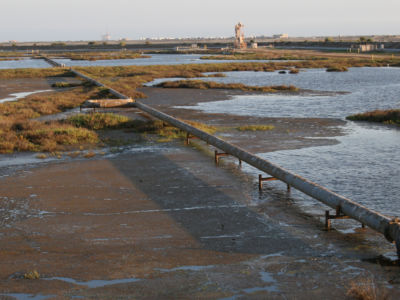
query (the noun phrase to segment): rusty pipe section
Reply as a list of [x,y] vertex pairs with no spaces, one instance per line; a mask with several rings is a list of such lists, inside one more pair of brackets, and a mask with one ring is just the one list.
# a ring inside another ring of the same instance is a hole
[[134,106],[147,113],[195,136],[220,149],[236,157],[254,167],[280,180],[327,205],[335,209],[339,207],[344,214],[358,221],[383,234],[391,242],[396,240],[396,245],[399,245],[400,239],[400,225],[397,221],[370,209],[323,187],[281,167],[227,142],[181,121],[146,105],[140,102],[136,101]]

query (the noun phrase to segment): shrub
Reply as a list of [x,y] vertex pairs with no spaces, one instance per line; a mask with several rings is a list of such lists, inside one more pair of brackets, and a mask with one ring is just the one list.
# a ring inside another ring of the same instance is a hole
[[67,121],[77,127],[82,127],[94,130],[105,129],[128,128],[133,126],[133,124],[129,118],[124,116],[111,113],[92,113],[88,114],[79,114],[69,117]]

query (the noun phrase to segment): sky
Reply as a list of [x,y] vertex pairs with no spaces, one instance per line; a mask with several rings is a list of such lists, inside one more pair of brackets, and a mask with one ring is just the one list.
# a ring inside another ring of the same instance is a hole
[[245,36],[254,36],[287,33],[291,36],[299,36],[378,35],[400,35],[400,0],[246,0],[242,1],[232,0],[124,0],[0,0],[0,42],[12,40],[21,41],[63,41],[100,40],[102,35],[108,31],[113,39],[126,38],[131,39],[165,37],[228,37],[234,35],[234,25],[240,21],[245,25]]

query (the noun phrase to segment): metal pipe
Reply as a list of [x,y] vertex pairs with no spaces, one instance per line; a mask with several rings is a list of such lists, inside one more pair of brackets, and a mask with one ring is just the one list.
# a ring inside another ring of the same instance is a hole
[[[310,196],[334,209],[340,208],[342,213],[358,221],[383,234],[391,242],[395,241],[399,258],[400,256],[400,219],[396,218],[392,219],[388,217],[340,195],[322,186],[317,184],[262,158],[243,149],[196,128],[175,118],[137,101],[135,101],[134,106],[147,113],[193,135],[222,150],[229,154],[234,156],[254,167],[278,179]],[[98,86],[106,87],[114,95],[122,99],[128,99],[130,98],[77,71],[69,69],[76,75]],[[50,59],[46,59],[50,62],[54,62],[55,65],[59,64]]]
[[280,180],[327,205],[335,210],[338,206],[344,214],[358,221],[383,234],[391,242],[395,240],[399,256],[400,254],[399,248],[400,242],[400,225],[399,220],[394,220],[384,215],[369,209],[322,186],[308,180],[296,174],[251,153],[203,131],[196,128],[177,119],[137,101],[134,106],[147,113],[189,133],[226,152],[236,157],[254,167]]

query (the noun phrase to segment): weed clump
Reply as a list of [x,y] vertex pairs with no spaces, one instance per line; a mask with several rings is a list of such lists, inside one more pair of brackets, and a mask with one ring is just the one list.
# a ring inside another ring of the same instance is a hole
[[339,66],[335,67],[330,67],[325,70],[328,72],[347,72],[348,70],[348,68],[344,66]]
[[346,294],[348,299],[361,300],[384,300],[389,299],[387,292],[382,288],[376,285],[374,281],[370,279],[362,279],[364,280],[355,281],[351,282],[348,290]]
[[237,130],[242,131],[265,131],[272,130],[276,127],[272,125],[247,125],[243,126],[237,127]]
[[134,126],[133,122],[128,117],[111,113],[92,113],[88,114],[79,114],[72,116],[67,119],[67,122],[77,127],[82,127],[93,130],[110,129],[130,128]]
[[25,279],[29,279],[31,280],[35,279],[39,279],[40,278],[40,274],[35,270],[28,272],[23,275],[24,280]]
[[156,87],[169,88],[180,88],[203,89],[234,89],[244,91],[266,92],[289,91],[299,91],[295,86],[287,86],[283,85],[277,86],[249,86],[239,83],[228,83],[228,84],[198,80],[181,80],[179,81],[169,81],[160,83],[156,85]]
[[346,119],[354,121],[362,121],[377,122],[387,124],[391,124],[395,125],[400,126],[400,109],[394,109],[390,110],[376,110],[374,111],[357,114],[346,117]]
[[80,86],[82,85],[81,83],[77,83],[63,82],[56,82],[51,85],[51,86],[55,88],[68,88]]

